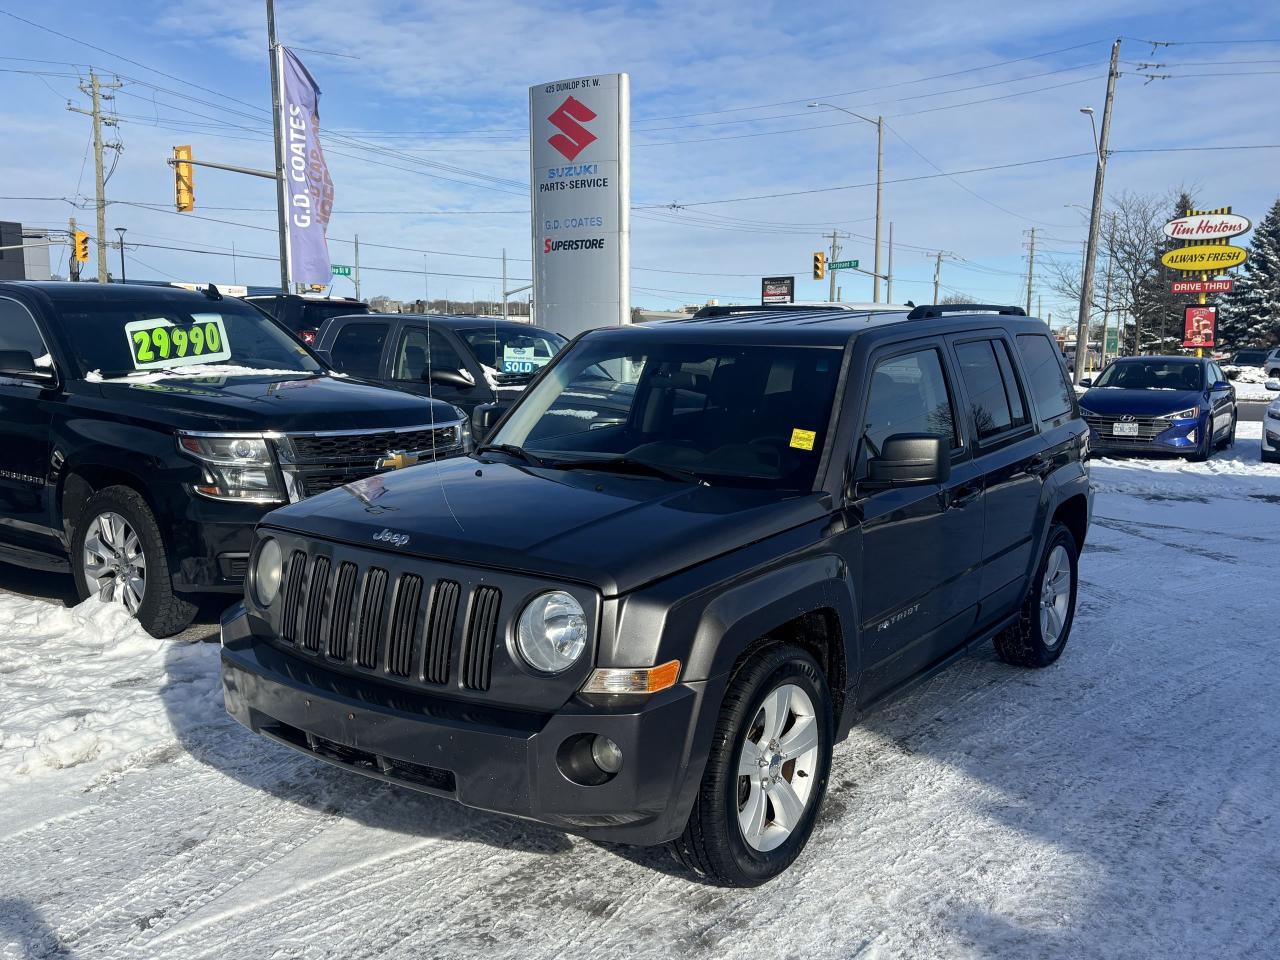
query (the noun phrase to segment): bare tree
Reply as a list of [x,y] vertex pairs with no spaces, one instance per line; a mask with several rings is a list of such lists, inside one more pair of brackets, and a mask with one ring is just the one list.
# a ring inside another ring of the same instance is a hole
[[979,302],[976,298],[961,291],[948,294],[940,299],[940,304],[944,305],[959,304],[970,304]]
[[[1181,321],[1178,309],[1180,300],[1171,293],[1172,272],[1161,263],[1160,256],[1171,242],[1163,233],[1163,225],[1171,216],[1180,215],[1194,202],[1185,189],[1179,188],[1164,196],[1142,194],[1126,191],[1112,197],[1103,213],[1091,316],[1103,310],[1106,291],[1110,288],[1110,309],[1122,318],[1127,316],[1133,320],[1132,348],[1137,352],[1161,345],[1179,332]],[[1051,269],[1051,287],[1063,297],[1079,303],[1083,273],[1075,263],[1057,261]]]

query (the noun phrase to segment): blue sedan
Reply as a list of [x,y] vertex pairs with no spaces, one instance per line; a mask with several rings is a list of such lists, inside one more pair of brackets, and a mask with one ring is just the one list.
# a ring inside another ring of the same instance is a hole
[[1081,412],[1091,428],[1090,446],[1098,452],[1161,452],[1185,455],[1194,460],[1207,460],[1217,448],[1233,444],[1237,420],[1235,391],[1216,362],[1209,359],[1165,356],[1119,358],[1107,366],[1095,381],[1081,381],[1090,388],[1080,399]]

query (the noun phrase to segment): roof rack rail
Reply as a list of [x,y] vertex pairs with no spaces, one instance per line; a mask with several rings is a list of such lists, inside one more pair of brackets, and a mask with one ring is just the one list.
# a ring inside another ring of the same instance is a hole
[[947,314],[958,313],[995,313],[999,315],[1018,316],[1027,316],[1023,308],[1015,306],[984,304],[939,304],[917,306],[908,314],[907,319],[912,320],[939,318]]
[[836,303],[806,304],[789,303],[785,304],[744,304],[722,305],[705,305],[692,314],[693,319],[717,318],[743,314],[781,312],[850,311],[848,306]]

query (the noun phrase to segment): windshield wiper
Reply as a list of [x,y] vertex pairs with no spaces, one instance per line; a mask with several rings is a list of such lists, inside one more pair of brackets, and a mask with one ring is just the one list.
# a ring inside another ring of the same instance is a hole
[[558,460],[551,464],[552,468],[568,470],[584,469],[624,473],[641,473],[676,481],[710,486],[703,477],[692,471],[653,463],[649,461],[624,456],[616,458]]
[[477,455],[492,451],[504,453],[537,467],[546,466],[546,461],[534,454],[515,444],[486,444],[479,447],[474,451]]

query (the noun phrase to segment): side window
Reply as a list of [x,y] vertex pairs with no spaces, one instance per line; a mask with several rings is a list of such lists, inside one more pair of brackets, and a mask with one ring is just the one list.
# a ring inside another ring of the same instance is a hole
[[33,317],[23,305],[11,299],[0,298],[0,350],[11,350],[28,352],[37,361],[37,365],[51,366],[52,361],[48,357],[48,351]]
[[428,369],[445,369],[453,371],[465,371],[466,366],[458,352],[444,335],[437,333],[429,335],[427,329],[420,327],[409,327],[402,336],[396,354],[394,377],[399,380],[426,381]]
[[1072,389],[1066,380],[1057,349],[1046,336],[1035,334],[1025,334],[1017,336],[1017,345],[1028,380],[1028,385],[1041,421],[1049,421],[1068,413],[1072,410]]
[[389,328],[387,323],[352,323],[344,326],[338,333],[330,350],[333,366],[338,370],[356,377],[377,378],[380,374],[380,358]]
[[995,351],[1011,413],[1012,426],[1023,426],[1030,422],[1030,418],[1025,409],[1021,385],[1014,369],[1007,344],[1002,340],[992,340],[992,346]]
[[1003,345],[1000,341],[982,340],[957,345],[956,350],[964,380],[973,406],[974,421],[979,441],[985,440],[1027,423],[1016,383],[1007,383],[1004,368],[1009,366],[1008,357],[997,354],[997,346],[1003,351]]
[[872,375],[863,435],[865,442],[860,456],[863,460],[878,453],[886,439],[894,434],[913,433],[928,433],[948,438],[953,449],[959,446],[953,408],[938,352],[932,348],[878,362]]

